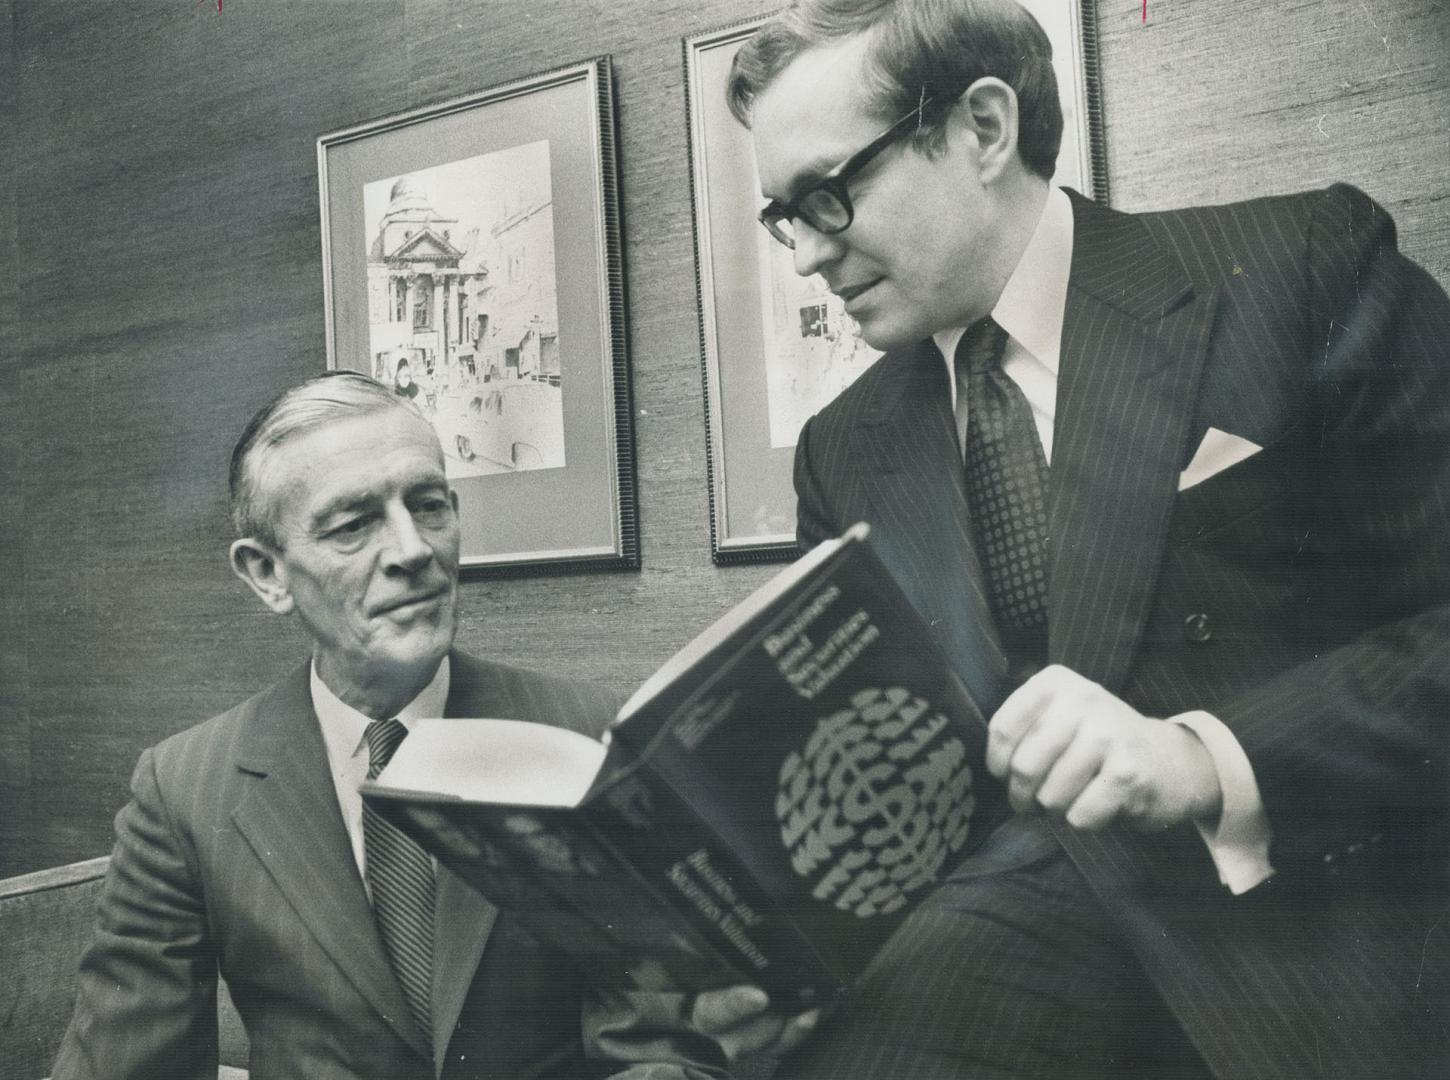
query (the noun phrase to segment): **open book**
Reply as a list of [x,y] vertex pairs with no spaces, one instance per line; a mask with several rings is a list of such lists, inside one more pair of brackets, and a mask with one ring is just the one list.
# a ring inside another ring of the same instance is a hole
[[[625,703],[603,743],[559,728],[504,719],[422,720],[363,796],[501,908],[513,911],[535,935],[571,953],[591,977],[604,984],[633,988],[694,990],[745,981],[763,986],[779,1006],[815,1004],[847,986],[915,903],[1006,814],[1005,795],[983,768],[986,726],[982,710],[872,550],[863,524],[819,546],[768,582],[665,664]],[[984,709],[996,707],[995,690],[975,687]]]

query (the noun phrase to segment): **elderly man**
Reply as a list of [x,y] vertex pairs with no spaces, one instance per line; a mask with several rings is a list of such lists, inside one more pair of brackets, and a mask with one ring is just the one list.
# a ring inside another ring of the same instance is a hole
[[642,1062],[634,1078],[716,1075],[728,1054],[766,1045],[780,1030],[745,989],[700,996],[694,1019],[722,1039],[719,1047],[671,1019],[679,1001],[661,996],[590,994],[567,959],[548,951],[362,804],[357,785],[378,771],[417,717],[514,717],[596,733],[613,714],[613,701],[585,687],[475,658],[454,650],[460,527],[436,435],[410,402],[366,376],[332,372],[284,393],[251,420],[232,456],[233,570],[272,612],[297,616],[313,641],[312,659],[266,692],[143,753],[133,776],[131,800],[116,818],[117,841],[101,904],[96,939],[82,963],[77,1007],[53,1074],[58,1078],[214,1078],[217,1070],[216,977],[224,977],[250,1037],[252,1078],[590,1077]]
[[1062,124],[1046,35],[1013,0],[799,0],[741,48],[728,87],[732,109],[752,129],[765,205],[760,221],[793,252],[800,274],[820,273],[884,358],[802,429],[796,459],[800,543],[807,546],[865,519],[880,552],[973,686],[993,686],[988,764],[1021,812],[917,912],[788,1071],[792,1077],[1409,1077],[1447,1074],[1445,826],[1450,780],[1450,302],[1433,280],[1397,252],[1391,219],[1364,194],[1347,187],[1232,205],[1144,215],[1119,214],[1050,185]]

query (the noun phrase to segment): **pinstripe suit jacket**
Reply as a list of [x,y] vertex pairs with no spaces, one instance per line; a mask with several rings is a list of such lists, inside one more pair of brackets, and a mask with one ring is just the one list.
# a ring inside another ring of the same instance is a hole
[[[580,1054],[580,983],[564,960],[545,951],[452,874],[440,869],[433,996],[436,1028],[431,1048],[415,1029],[381,943],[341,816],[304,665],[272,689],[143,753],[132,780],[133,799],[116,818],[117,841],[100,905],[97,937],[83,960],[77,1005],[53,1074],[57,1078],[213,1078],[216,1074],[216,976],[223,975],[249,1033],[252,1078],[414,1078],[451,1077],[595,1076]],[[454,653],[447,716],[503,716],[558,724],[595,734],[613,714],[612,701],[576,685]]]
[[[1243,897],[1227,896],[1190,830],[1149,838],[1125,830],[1057,834],[1207,1061],[1220,1077],[1425,1076],[1449,1073],[1445,838],[1450,766],[1450,302],[1429,276],[1398,253],[1391,218],[1358,190],[1341,186],[1303,195],[1149,215],[1123,215],[1074,196],[1075,242],[1063,336],[1048,509],[1050,526],[1049,658],[1098,681],[1149,716],[1207,708],[1229,725],[1251,758],[1273,832],[1274,879]],[[800,541],[807,546],[865,519],[879,550],[971,684],[995,707],[1006,688],[1005,668],[974,551],[944,364],[929,341],[887,356],[804,427],[795,457]],[[1182,493],[1176,481],[1210,426],[1254,441],[1263,451]]]

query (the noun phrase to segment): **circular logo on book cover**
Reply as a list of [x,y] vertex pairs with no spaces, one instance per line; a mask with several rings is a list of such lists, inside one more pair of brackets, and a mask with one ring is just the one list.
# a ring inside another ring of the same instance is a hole
[[910,894],[936,881],[944,863],[966,843],[975,802],[965,743],[947,731],[948,721],[925,701],[900,687],[863,689],[851,697],[850,706],[820,719],[802,752],[792,751],[782,763],[774,811],[795,872],[813,883],[812,895],[862,919],[901,909]]

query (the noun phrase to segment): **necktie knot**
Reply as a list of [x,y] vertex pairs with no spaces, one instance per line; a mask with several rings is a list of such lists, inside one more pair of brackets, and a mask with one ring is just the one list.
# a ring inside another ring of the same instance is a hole
[[954,355],[954,367],[959,387],[969,375],[979,375],[1000,364],[1003,357],[1008,336],[1005,330],[989,316],[971,325],[962,336]]
[[375,779],[390,760],[396,750],[408,733],[408,729],[397,719],[372,721],[365,730],[364,736],[369,748],[369,760],[368,779]]

